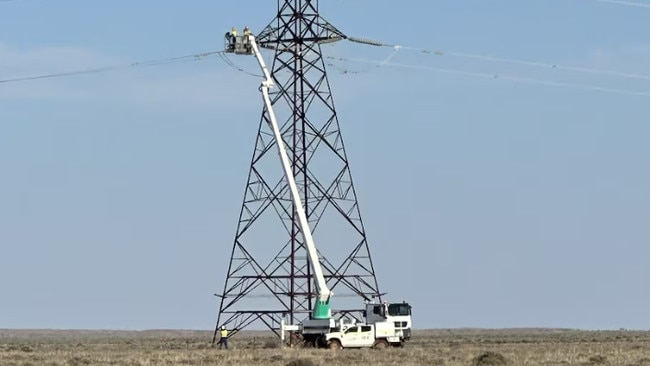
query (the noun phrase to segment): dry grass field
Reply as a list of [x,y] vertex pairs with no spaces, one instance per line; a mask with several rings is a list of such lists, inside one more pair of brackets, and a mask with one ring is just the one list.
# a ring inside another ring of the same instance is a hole
[[650,332],[619,331],[597,332],[534,329],[526,330],[468,330],[444,330],[416,331],[413,340],[401,349],[373,350],[341,350],[337,351],[293,348],[279,348],[275,340],[264,333],[239,334],[231,340],[231,349],[227,351],[211,347],[211,332],[193,331],[148,331],[138,332],[116,331],[48,331],[0,330],[0,366],[41,366],[128,365],[132,366],[185,365],[283,365],[301,366],[318,365],[418,365],[485,366],[511,365],[515,366],[594,365],[650,366]]

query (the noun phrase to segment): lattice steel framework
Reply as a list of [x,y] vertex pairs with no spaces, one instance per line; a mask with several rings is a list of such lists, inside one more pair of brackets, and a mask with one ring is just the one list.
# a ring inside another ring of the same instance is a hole
[[[328,284],[333,291],[333,309],[340,316],[352,314],[363,307],[363,301],[380,296],[377,282],[333,100],[320,44],[345,38],[344,34],[319,16],[318,0],[278,0],[278,15],[257,37],[259,45],[275,51],[271,70],[277,86],[271,90],[272,101],[292,163],[294,173],[321,258],[321,262]],[[312,308],[312,300],[315,296],[312,275],[288,186],[284,178],[269,122],[267,110],[263,108],[240,216],[221,300],[215,336],[220,325],[226,325],[233,334],[259,321],[277,333],[280,320],[296,323],[308,317]],[[354,306],[346,308],[344,299],[353,299]]]

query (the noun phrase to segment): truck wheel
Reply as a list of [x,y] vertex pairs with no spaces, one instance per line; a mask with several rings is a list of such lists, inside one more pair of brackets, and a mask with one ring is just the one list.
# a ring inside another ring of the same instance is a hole
[[334,339],[335,340],[330,340],[328,343],[328,348],[330,349],[337,350],[342,348],[341,344],[338,340]]
[[377,349],[384,349],[388,347],[388,342],[385,340],[383,339],[379,339],[381,340],[377,340],[374,344],[373,347]]

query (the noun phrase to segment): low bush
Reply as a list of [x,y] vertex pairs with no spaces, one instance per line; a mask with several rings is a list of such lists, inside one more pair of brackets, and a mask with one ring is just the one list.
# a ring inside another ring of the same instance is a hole
[[507,360],[502,354],[494,352],[486,352],[475,358],[474,366],[502,366],[507,365]]

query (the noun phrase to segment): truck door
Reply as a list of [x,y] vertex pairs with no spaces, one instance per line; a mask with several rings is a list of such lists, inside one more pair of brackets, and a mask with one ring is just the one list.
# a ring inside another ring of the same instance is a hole
[[359,347],[360,342],[359,327],[355,326],[348,329],[347,329],[342,337],[343,345],[343,347],[353,347],[351,348]]
[[365,325],[360,327],[359,336],[360,347],[371,347],[374,343],[375,339],[374,330],[372,326],[370,325]]

